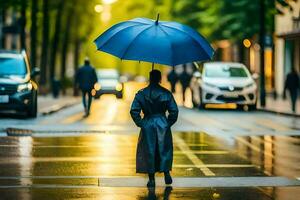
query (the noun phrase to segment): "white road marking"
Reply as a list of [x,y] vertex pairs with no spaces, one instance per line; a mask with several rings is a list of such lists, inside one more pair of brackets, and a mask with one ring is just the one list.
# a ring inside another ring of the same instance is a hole
[[[208,177],[174,177],[172,186],[175,187],[185,188],[222,187],[268,187],[291,186],[300,186],[300,181],[295,179],[291,179],[284,177]],[[65,185],[63,184],[43,184],[21,185],[1,185],[0,188],[50,188],[76,188],[107,187],[145,187],[148,179],[147,177],[143,177],[131,176],[118,177],[110,176],[112,177],[83,176],[72,176],[68,177],[60,176],[56,177],[46,176],[41,178],[50,179],[55,179],[59,178],[64,179],[76,179],[93,178],[98,179],[99,186],[96,184],[78,184],[70,185],[69,183]],[[163,177],[156,177],[156,186],[165,186]]]
[[175,141],[175,143],[184,154],[190,159],[192,163],[204,173],[204,175],[209,176],[215,176],[215,173],[214,173],[207,167],[206,166],[201,159],[198,158],[188,146],[182,138],[181,139],[179,135],[174,134],[173,137]]

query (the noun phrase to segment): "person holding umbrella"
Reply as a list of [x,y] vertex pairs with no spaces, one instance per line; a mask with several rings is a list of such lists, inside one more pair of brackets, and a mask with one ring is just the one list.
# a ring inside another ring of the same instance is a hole
[[[195,30],[188,26],[175,22],[159,21],[159,13],[157,19],[153,20],[144,18],[137,18],[116,24],[97,37],[94,41],[98,50],[111,54],[123,60],[130,60],[143,61],[152,63],[152,70],[150,73],[150,84],[145,88],[139,91],[135,97],[131,107],[130,113],[135,123],[141,130],[137,147],[136,162],[136,171],[140,173],[148,173],[149,179],[147,187],[155,187],[155,180],[154,178],[155,172],[164,172],[166,184],[172,184],[172,179],[170,173],[172,168],[173,154],[173,147],[171,131],[171,126],[176,122],[178,115],[178,109],[171,92],[159,85],[161,78],[161,72],[154,69],[154,63],[171,66],[173,67],[177,65],[198,61],[210,60],[214,54],[214,50],[206,40]],[[144,115],[143,119],[141,116],[142,111]]]
[[[166,184],[172,184],[172,179],[170,173],[172,168],[173,156],[173,147],[171,131],[171,126],[177,121],[178,113],[178,108],[171,92],[159,85],[161,78],[161,72],[157,70],[152,70],[150,73],[150,84],[145,88],[139,91],[136,95],[131,106],[130,114],[136,125],[141,128],[137,147],[136,162],[136,173],[148,173],[149,179],[147,186],[150,187],[155,187],[155,172],[163,172],[164,174]],[[142,119],[141,112],[145,115]],[[166,111],[169,114],[166,116]]]

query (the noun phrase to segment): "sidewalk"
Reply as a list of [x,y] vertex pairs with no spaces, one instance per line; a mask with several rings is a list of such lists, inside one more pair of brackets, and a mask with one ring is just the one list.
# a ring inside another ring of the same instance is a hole
[[38,110],[39,114],[44,115],[50,114],[58,111],[62,109],[76,104],[80,102],[80,98],[79,97],[67,96],[61,96],[58,98],[53,98],[52,95],[40,95],[38,98]]
[[298,99],[296,106],[296,113],[293,113],[291,109],[291,104],[290,99],[286,98],[288,99],[284,100],[281,98],[280,97],[275,100],[271,97],[266,97],[266,105],[264,108],[260,106],[259,101],[258,104],[258,109],[264,111],[280,114],[284,114],[287,115],[300,117],[300,99]]

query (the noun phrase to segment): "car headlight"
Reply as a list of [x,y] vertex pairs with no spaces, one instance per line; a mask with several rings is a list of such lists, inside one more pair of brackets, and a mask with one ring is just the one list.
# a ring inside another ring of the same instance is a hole
[[101,85],[99,83],[95,83],[94,85],[94,89],[97,91],[99,91],[101,89]]
[[120,83],[118,83],[115,88],[117,91],[121,91],[123,88],[122,84]]
[[250,83],[246,85],[245,88],[250,88],[254,86],[254,83]]
[[27,84],[22,84],[18,85],[17,91],[19,92],[26,91],[31,91],[33,87],[34,86],[30,83],[25,83]]

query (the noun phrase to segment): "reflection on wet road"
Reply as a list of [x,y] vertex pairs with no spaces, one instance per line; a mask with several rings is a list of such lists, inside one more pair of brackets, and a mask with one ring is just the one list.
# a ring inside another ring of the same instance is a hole
[[[93,134],[75,137],[16,137],[2,138],[0,145],[1,176],[64,176],[135,176],[135,154],[137,138],[136,134]],[[174,133],[174,158],[173,175],[178,176],[260,176],[264,175],[259,168],[248,161],[237,156],[233,149],[225,149],[222,142],[218,141],[204,133]]]
[[[114,182],[117,177],[136,177],[135,168],[135,154],[137,134],[108,133],[106,134],[88,134],[71,137],[2,137],[0,141],[0,163],[1,167],[0,174],[1,188],[21,186],[17,193],[4,193],[10,197],[14,195],[27,195],[37,199],[42,195],[49,195],[54,192],[54,188],[62,197],[65,190],[77,187],[81,193],[74,191],[65,198],[70,198],[82,194],[89,198],[118,199],[118,195],[124,195],[123,191],[130,191],[130,194],[119,199],[145,199],[149,195],[145,189],[114,187]],[[213,137],[204,133],[186,132],[178,132],[173,134],[174,140],[174,164],[172,173],[175,178],[175,186],[178,177],[243,177],[264,177],[269,173],[268,168],[272,168],[274,173],[278,169],[271,150],[259,150],[248,138],[240,137],[232,141]],[[240,199],[244,191],[249,193],[248,199],[271,199],[277,197],[278,187],[263,188],[259,190],[252,188],[221,188],[211,189],[197,188],[191,189],[194,183],[187,181],[185,189],[174,189],[169,198],[176,199],[184,196],[184,199],[209,199],[215,194],[221,195],[222,199]],[[106,179],[100,177],[111,177],[110,183],[99,190],[95,189]],[[273,163],[260,155],[261,154],[273,157]],[[237,187],[243,179],[237,182],[227,183]],[[157,197],[162,196],[162,189],[158,187]],[[253,179],[254,186],[260,180]],[[145,184],[138,184],[138,188]],[[209,186],[208,180],[205,187]],[[249,141],[246,145],[244,140]],[[34,186],[29,188],[26,186]]]

